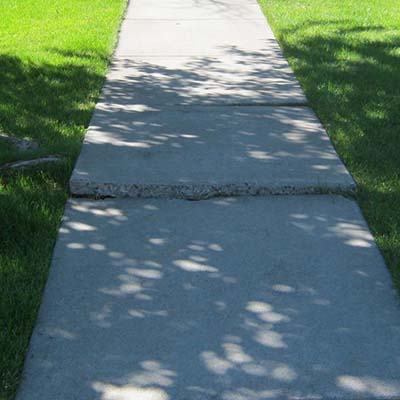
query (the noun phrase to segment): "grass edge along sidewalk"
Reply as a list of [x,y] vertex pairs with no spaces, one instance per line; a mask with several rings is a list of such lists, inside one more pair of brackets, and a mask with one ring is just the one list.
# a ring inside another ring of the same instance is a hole
[[[55,153],[62,157],[62,163],[16,173],[2,173],[0,177],[0,391],[0,400],[11,399],[18,384],[24,356],[46,278],[54,242],[67,194],[67,182],[102,83],[125,4],[125,0],[81,0],[53,2],[49,0],[26,0],[1,2],[2,28],[0,43],[0,127],[2,132],[38,140],[41,147],[33,152],[18,152],[0,142],[0,163]],[[314,109],[325,125],[340,155],[359,184],[358,200],[398,285],[400,252],[399,177],[399,115],[394,111],[399,109],[399,27],[395,0],[383,3],[376,1],[349,1],[344,4],[328,0],[285,1],[281,0],[260,0],[271,24]]]
[[400,288],[400,115],[400,19],[398,0],[389,0],[383,3],[377,0],[349,0],[343,3],[332,0],[258,0],[289,62],[301,84],[309,101],[310,106],[316,113],[327,130],[339,155],[358,184],[357,200],[391,272],[396,288]]
[[23,151],[17,149],[5,141],[0,140],[0,164],[55,154],[61,158],[60,162],[13,172],[0,171],[0,400],[12,399],[17,388],[31,331],[34,325],[44,285],[46,281],[54,243],[68,193],[68,180],[102,85],[117,37],[118,28],[126,6],[126,0],[25,0],[0,2],[1,27],[0,35],[0,133],[30,139],[40,144],[37,149]]

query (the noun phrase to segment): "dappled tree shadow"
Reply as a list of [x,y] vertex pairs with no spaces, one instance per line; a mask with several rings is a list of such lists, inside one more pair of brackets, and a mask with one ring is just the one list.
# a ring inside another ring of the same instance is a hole
[[[207,56],[184,55],[177,57],[141,56],[115,57],[86,137],[84,146],[71,180],[72,193],[80,195],[114,195],[186,197],[185,193],[194,198],[222,195],[334,191],[352,191],[353,184],[315,116],[305,105],[305,97],[274,39],[268,37],[256,45],[258,50],[246,50],[237,46],[219,46],[217,55]],[[102,169],[96,162],[101,159]],[[156,184],[163,186],[158,191]]]
[[22,61],[17,57],[6,55],[0,55],[0,129],[4,132],[21,137],[33,138],[39,141],[40,147],[37,151],[27,153],[5,152],[0,155],[0,162],[6,162],[19,157],[26,157],[57,152],[69,159],[71,165],[79,151],[84,130],[88,125],[103,79],[101,74],[91,70],[83,63],[68,63],[68,57],[81,58],[102,57],[94,54],[74,54],[70,52],[62,54],[66,57],[65,63],[57,64],[36,63],[32,61]]
[[[400,39],[394,36],[392,40],[346,41],[344,34],[377,31],[383,32],[388,30],[380,26],[347,28],[341,26],[345,21],[334,21],[328,24],[335,28],[335,34],[306,36],[298,45],[293,45],[285,41],[285,36],[307,28],[309,25],[319,26],[319,22],[315,21],[301,26],[282,31],[280,36],[282,44],[289,57],[293,58],[297,75],[306,89],[309,100],[323,120],[329,121],[331,132],[338,138],[342,135],[347,135],[345,146],[340,147],[344,158],[349,154],[348,161],[354,162],[354,168],[361,163],[364,172],[383,178],[390,171],[399,169],[400,161],[397,156],[400,147],[384,148],[385,156],[382,160],[382,147],[387,143],[398,143],[398,129],[400,118],[398,111],[400,87],[398,83],[400,56],[392,52],[400,46]],[[347,58],[340,56],[345,51],[355,56]],[[359,145],[366,142],[371,143],[366,146]]]
[[184,400],[189,399],[248,400],[291,399],[306,395],[312,398],[393,398],[400,394],[400,386],[397,377],[400,362],[393,351],[400,335],[399,303],[390,290],[390,279],[372,237],[354,203],[342,198],[325,198],[272,197],[248,200],[229,198],[192,203],[179,200],[141,200],[71,201],[62,226],[46,297],[28,358],[27,370],[31,399],[41,398],[44,390],[49,397],[62,388],[64,398],[72,398],[76,392],[83,398],[103,400]]
[[93,70],[85,60],[89,57],[103,60],[100,53],[64,54],[65,58],[49,64],[40,60],[23,61],[18,57],[0,53],[0,131],[15,136],[33,138],[39,142],[39,148],[34,151],[19,151],[0,139],[0,164],[16,160],[32,158],[57,153],[63,160],[55,165],[44,164],[37,167],[19,171],[1,170],[0,175],[0,277],[1,282],[0,299],[0,357],[2,367],[0,373],[0,397],[11,398],[15,392],[29,339],[36,319],[36,311],[39,307],[55,240],[67,195],[68,180],[86,128],[89,123],[104,78],[100,70]]
[[[400,218],[397,210],[400,202],[400,189],[398,181],[398,171],[400,171],[400,56],[398,52],[400,41],[398,31],[380,25],[356,26],[348,27],[349,19],[330,19],[322,21],[316,20],[281,29],[278,35],[281,44],[306,92],[310,105],[325,124],[337,150],[357,182],[359,189],[359,201],[370,225],[376,235],[396,281],[400,286],[400,267],[398,241],[397,237],[400,230]],[[322,25],[324,30],[318,30]]]
[[113,62],[103,91],[104,97],[104,102],[114,105],[129,105],[142,104],[150,106],[193,105],[210,104],[214,105],[295,104],[301,105],[306,103],[304,96],[280,50],[272,46],[268,48],[269,39],[266,44],[266,48],[259,51],[248,51],[232,46],[221,48],[222,60],[219,55],[211,56],[151,57],[117,57]]
[[[272,240],[267,228],[252,245],[265,250],[265,260],[254,259],[251,246],[242,251],[243,241],[226,241],[233,230],[248,238],[260,218],[260,213],[229,231],[225,213],[215,212],[217,229],[207,230],[207,222],[199,218],[194,227],[174,218],[157,223],[157,202],[145,202],[142,209],[127,215],[111,203],[94,207],[71,202],[71,213],[65,218],[55,265],[58,269],[49,282],[57,293],[55,303],[47,303],[43,311],[57,317],[47,325],[39,324],[38,335],[49,335],[36,358],[44,373],[56,378],[65,373],[78,371],[79,383],[67,376],[69,384],[62,388],[71,392],[77,386],[91,398],[106,400],[133,398],[175,400],[178,386],[191,399],[216,398],[207,383],[214,383],[226,400],[258,400],[290,394],[294,398],[297,382],[322,382],[328,373],[336,378],[329,381],[329,391],[361,396],[397,395],[400,390],[398,382],[386,379],[380,365],[398,369],[398,360],[389,348],[397,339],[398,325],[392,323],[393,312],[372,304],[371,309],[360,303],[365,317],[359,322],[366,331],[354,325],[354,314],[346,313],[348,301],[356,287],[365,292],[387,295],[387,284],[368,270],[368,265],[381,265],[378,253],[360,220],[333,218],[323,213],[299,212],[289,216],[293,236],[290,240],[280,233],[280,221],[273,223],[278,240]],[[102,79],[99,74],[82,67],[22,64],[19,59],[3,56],[2,79],[8,82],[0,91],[4,104],[14,104],[1,110],[3,129],[15,134],[34,137],[43,144],[43,151],[53,149],[52,141],[62,145],[66,154],[77,154],[82,131],[89,121],[92,103]],[[342,40],[322,37],[303,42],[304,48],[287,48],[288,54],[306,61],[296,69],[315,107],[316,94],[325,90],[308,78],[319,73],[317,81],[344,86],[336,95],[327,91],[321,102],[334,116],[334,123],[345,133],[348,129],[346,112],[355,101],[358,110],[349,116],[366,135],[359,134],[350,139],[349,151],[355,155],[364,141],[371,140],[370,157],[358,155],[357,162],[379,179],[382,175],[376,151],[395,130],[385,129],[383,136],[373,134],[382,118],[370,112],[369,107],[381,103],[387,94],[393,97],[393,108],[397,101],[395,85],[387,85],[386,79],[395,79],[395,58],[384,45],[374,44],[374,62],[365,61],[346,64],[346,75],[332,60],[343,46]],[[102,103],[147,105],[140,97],[140,92],[162,104],[174,105],[208,101],[226,103],[226,93],[211,85],[210,81],[244,90],[233,103],[254,98],[260,80],[289,76],[276,65],[272,72],[265,71],[261,55],[255,52],[240,62],[245,70],[236,84],[228,83],[216,58],[190,59],[187,70],[175,65],[164,66],[115,60],[133,67],[135,77],[129,74],[104,87]],[[351,249],[350,258],[366,261],[356,265],[331,265],[326,252],[301,264],[307,273],[299,273],[297,261],[283,262],[273,244],[282,243],[304,256],[309,242],[300,242],[312,234],[328,242],[333,256]],[[333,336],[351,355],[374,354],[373,373],[370,363],[358,365],[359,375],[351,375],[348,363],[337,368],[336,354],[329,353],[321,363],[320,356]],[[339,271],[350,276],[353,285],[342,288],[343,297],[326,290],[333,285],[326,276],[316,275],[323,290],[311,281],[321,264],[336,271],[326,275],[333,280]],[[383,320],[395,334],[384,343],[370,347],[373,337],[369,337],[370,316],[373,321]],[[139,142],[153,146],[169,146],[184,143],[186,138],[171,138],[165,135],[153,142],[141,137]],[[376,93],[356,83],[360,77],[375,76],[380,90]],[[359,44],[350,49],[364,57],[370,54],[370,45]],[[390,106],[382,110],[394,127],[399,117]],[[277,281],[271,281],[264,268],[254,268],[259,262],[273,270]],[[215,207],[234,207],[234,200],[214,201]],[[390,170],[399,166],[393,157],[388,157],[386,167]],[[100,229],[106,229],[117,241],[111,245]],[[146,222],[143,230],[136,229],[142,211]],[[352,348],[355,331],[361,334],[357,349]],[[78,123],[66,136],[63,129],[72,122]],[[316,58],[325,66],[320,72],[314,68]],[[69,268],[61,269],[60,260],[69,259]],[[322,328],[333,321],[337,323],[336,330]],[[309,392],[317,395],[324,389],[313,386]],[[94,55],[67,53],[72,57],[90,57]],[[130,242],[129,237],[136,228],[135,242]],[[242,55],[233,47],[233,59]],[[219,333],[210,337],[210,325]],[[225,262],[227,253],[232,260],[228,266]],[[122,374],[120,365],[131,372]],[[64,307],[66,313],[60,314],[58,307]],[[35,395],[43,388],[39,382]],[[118,117],[110,121],[118,126]],[[86,362],[79,362],[84,353]],[[177,222],[182,230],[176,231]]]

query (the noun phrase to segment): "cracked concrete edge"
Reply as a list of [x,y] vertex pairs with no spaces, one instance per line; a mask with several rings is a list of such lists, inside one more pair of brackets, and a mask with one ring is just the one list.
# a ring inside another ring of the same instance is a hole
[[70,191],[72,196],[79,197],[102,197],[125,198],[167,198],[195,200],[199,200],[217,197],[246,196],[289,195],[326,194],[353,195],[356,190],[356,184],[351,180],[345,183],[341,182],[336,182],[316,184],[278,184],[252,183],[234,183],[212,184],[203,183],[199,184],[182,184],[178,183],[166,184],[129,184],[101,183],[75,179],[70,179]]

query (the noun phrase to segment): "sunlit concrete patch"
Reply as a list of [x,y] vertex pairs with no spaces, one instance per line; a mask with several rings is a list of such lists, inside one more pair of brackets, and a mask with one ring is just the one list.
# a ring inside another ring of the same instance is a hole
[[190,20],[196,19],[217,20],[225,19],[228,20],[237,19],[241,20],[252,19],[265,19],[256,0],[170,0],[167,2],[160,2],[156,0],[135,0],[134,6],[128,8],[126,18],[131,19],[136,19],[179,20],[183,19]]
[[356,204],[339,196],[281,196],[262,198],[229,198],[201,201],[138,199],[94,201],[69,200],[58,240],[38,322],[32,337],[22,385],[16,400],[90,399],[95,400],[366,400],[393,400],[400,397],[400,359],[396,350],[400,341],[400,302],[392,287],[388,272]]
[[100,393],[100,399],[103,400],[170,400],[170,397],[163,390],[156,388],[143,388],[127,385],[129,386],[123,386],[121,387],[99,383],[93,383],[93,389]]
[[230,46],[235,46],[240,49],[250,52],[268,50],[270,41],[272,46],[278,47],[272,31],[265,19],[260,18],[249,20],[232,20],[228,19],[211,21],[207,20],[135,20],[125,19],[122,25],[118,44],[115,53],[116,57],[151,56],[223,56],[223,49]]
[[368,398],[372,397],[383,398],[398,398],[400,390],[400,383],[399,379],[395,379],[395,377],[391,380],[383,380],[370,376],[354,376],[344,375],[337,378],[338,385],[351,392],[356,393],[363,396]]
[[[296,194],[328,192],[344,193],[354,190],[355,184],[336,153],[325,131],[311,110],[304,107],[205,107],[187,110],[183,108],[177,110],[141,112],[127,111],[122,107],[97,109],[87,134],[83,148],[73,173],[70,184],[71,192],[77,195],[96,195],[124,197],[204,198],[218,196],[268,194],[273,193]],[[324,170],[314,169],[315,164],[326,166]]]
[[167,2],[160,2],[156,0],[135,0],[134,6],[128,8],[126,18],[133,19],[138,19],[179,20],[184,19],[188,20],[197,19],[215,20],[250,19],[265,19],[256,0],[171,0]]

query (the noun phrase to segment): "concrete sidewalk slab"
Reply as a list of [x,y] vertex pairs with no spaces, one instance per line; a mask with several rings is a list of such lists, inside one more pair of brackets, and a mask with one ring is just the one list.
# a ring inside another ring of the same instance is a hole
[[214,21],[200,20],[134,20],[126,19],[122,24],[119,42],[115,52],[115,57],[138,56],[214,56],[223,57],[226,49],[234,48],[240,51],[253,52],[268,51],[273,47],[279,49],[271,30],[266,21],[261,19],[247,20],[218,20]]
[[[122,26],[119,43],[107,81],[104,92],[110,93],[119,105],[121,98],[127,104],[164,105],[179,104],[306,104],[306,99],[278,45],[256,1],[250,1],[176,0],[166,3],[140,0],[128,7],[127,17]],[[231,17],[225,13],[233,11],[237,17]],[[122,92],[124,96],[113,96]],[[208,15],[211,19],[203,19]]]
[[229,20],[234,19],[265,19],[265,18],[256,0],[170,0],[166,2],[161,2],[157,0],[135,0],[134,5],[127,9],[126,18],[131,19],[171,19],[175,20],[186,19],[225,19]]
[[227,49],[222,59],[216,56],[202,57],[193,56],[181,57],[163,57],[139,56],[131,58],[114,59],[109,71],[102,94],[101,102],[116,105],[128,105],[143,104],[149,106],[196,105],[204,104],[213,105],[252,105],[256,104],[269,105],[306,104],[306,99],[301,88],[280,51],[271,49],[267,52],[241,52],[231,48]]
[[224,199],[193,202],[174,200],[69,201],[60,232],[37,326],[32,337],[22,385],[17,400],[258,400],[306,399],[335,400],[397,399],[400,395],[400,359],[397,351],[400,341],[400,317],[399,300],[394,294],[386,268],[356,204],[341,197],[317,196]]
[[71,192],[76,195],[88,195],[150,197],[205,198],[213,196],[282,193],[346,192],[354,189],[354,182],[335,152],[326,133],[310,109],[303,107],[217,107],[183,108],[179,110],[140,112],[136,107],[99,105],[87,133],[81,154],[74,170],[70,183]]

